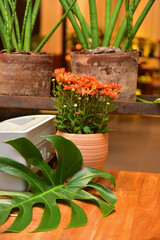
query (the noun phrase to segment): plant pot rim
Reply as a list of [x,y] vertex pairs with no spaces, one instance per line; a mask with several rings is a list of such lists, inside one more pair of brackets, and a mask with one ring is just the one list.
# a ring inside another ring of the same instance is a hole
[[0,56],[7,56],[11,57],[11,56],[15,57],[20,56],[18,57],[22,56],[20,57],[24,56],[22,57],[31,57],[29,56],[36,57],[46,57],[44,56],[48,57],[52,57],[50,58],[54,57],[54,54],[49,53],[45,52],[39,52],[35,53],[31,51],[29,52],[22,51],[22,52],[15,51],[10,53],[7,53],[5,50],[7,49],[2,49],[0,52]]
[[100,133],[88,134],[77,134],[73,133],[63,132],[59,130],[58,129],[56,133],[58,136],[58,132],[65,133],[63,134],[68,134],[74,136],[74,135],[77,136],[78,135],[79,136],[83,136],[87,137],[90,136],[101,135],[108,134],[108,132],[104,133]]
[[35,53],[31,54],[21,53],[0,53],[0,61],[6,63],[4,62],[11,64],[11,65],[15,63],[20,64],[25,64],[26,61],[28,64],[33,62],[38,64],[38,62],[50,62],[50,64],[53,64],[54,59],[54,55],[46,53],[44,54]]
[[[132,51],[125,50],[123,51],[117,51],[113,49],[113,51],[111,52],[104,52],[96,53],[98,52],[94,53],[89,50],[95,50],[93,49],[80,49],[82,50],[74,51],[70,52],[70,54],[84,54],[93,55],[91,54],[95,55],[100,54],[100,55],[104,54],[108,54],[113,53],[111,54],[115,53],[119,53],[121,54],[128,53],[132,54],[131,53],[141,52],[141,49],[132,49]],[[105,47],[103,48],[107,48],[109,47]]]
[[74,51],[70,53],[71,58],[73,56],[80,57],[78,56],[84,57],[84,56],[89,58],[91,57],[95,57],[99,58],[105,56],[103,57],[111,58],[109,57],[115,58],[113,57],[127,58],[133,56],[131,57],[135,56],[137,59],[140,55],[140,51],[138,48],[137,50],[133,50],[132,52],[125,51],[121,52],[116,52],[100,53],[86,53],[82,52],[82,53],[79,51]]

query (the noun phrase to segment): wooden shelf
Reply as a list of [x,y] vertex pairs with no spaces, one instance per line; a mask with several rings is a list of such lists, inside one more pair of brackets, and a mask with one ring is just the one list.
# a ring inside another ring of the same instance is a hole
[[[0,95],[0,109],[13,109],[36,110],[53,110],[55,109],[55,105],[52,99],[48,97],[42,97],[22,96],[10,96]],[[160,104],[149,103],[137,102],[117,102],[115,103],[119,106],[118,107],[114,112],[114,113],[123,114],[131,114],[136,115],[134,114],[143,115],[160,115]],[[141,98],[152,101],[159,97],[160,97],[160,96],[154,96],[150,95],[147,96],[143,95],[145,96],[140,96]]]

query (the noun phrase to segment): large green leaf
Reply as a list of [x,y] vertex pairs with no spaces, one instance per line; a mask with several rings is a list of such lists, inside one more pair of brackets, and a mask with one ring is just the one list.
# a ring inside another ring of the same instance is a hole
[[23,156],[26,161],[37,168],[43,172],[43,176],[47,182],[48,182],[54,186],[54,182],[55,176],[54,172],[45,161],[44,161],[40,152],[28,139],[21,137],[23,138],[18,138],[14,140],[9,141],[5,142],[9,144],[13,147]]
[[117,201],[117,196],[110,190],[104,186],[96,182],[92,181],[91,180],[88,184],[89,187],[92,187],[96,189],[104,200],[108,202],[109,204],[114,205]]
[[51,136],[44,137],[44,138],[52,143],[56,149],[58,156],[58,164],[56,172],[56,183],[58,184],[62,184],[69,178],[75,174],[81,168],[82,164],[82,157],[81,153],[77,147],[71,141],[64,138],[64,137],[57,135],[55,137]]
[[4,157],[0,157],[0,172],[4,172],[17,177],[21,178],[27,182],[29,183],[30,187],[34,193],[36,193],[43,192],[44,188],[47,184],[47,181],[45,185],[43,185],[43,182],[41,178],[37,176],[34,172],[27,167],[9,158]]
[[81,171],[77,172],[71,180],[71,181],[66,185],[70,187],[71,184],[71,187],[76,189],[77,191],[79,187],[82,188],[80,187],[85,187],[85,185],[87,185],[90,180],[95,177],[101,177],[109,179],[113,184],[115,188],[115,180],[113,176],[109,173],[93,168],[92,168],[86,167],[88,168],[83,168]]
[[[34,206],[43,206],[44,210],[40,224],[35,231],[42,231],[53,230],[59,225],[61,217],[60,211],[57,202],[60,200],[71,207],[71,219],[67,228],[75,227],[85,225],[87,222],[87,216],[81,207],[71,200],[81,200],[79,201],[89,200],[99,206],[104,217],[111,213],[115,207],[114,205],[117,199],[115,195],[110,190],[98,183],[91,181],[92,178],[98,176],[107,178],[115,185],[114,177],[110,174],[93,168],[84,168],[77,172],[82,167],[82,157],[80,152],[76,146],[70,141],[61,136],[56,135],[44,137],[54,145],[58,155],[58,160],[56,173],[46,164],[37,148],[28,140],[24,138],[21,138],[6,142],[14,147],[29,163],[41,170],[42,174],[42,177],[37,176],[31,169],[9,158],[4,157],[0,157],[0,171],[16,176],[23,179],[30,184],[31,192],[22,192],[0,191],[0,203],[0,226],[6,221],[12,210],[17,209],[18,214],[14,221],[6,231],[11,232],[19,232],[26,228],[30,223],[32,219],[32,210]],[[96,189],[104,200],[102,200],[90,193],[83,189],[83,188],[88,186]],[[64,184],[65,180],[73,176],[73,177],[69,182]]]

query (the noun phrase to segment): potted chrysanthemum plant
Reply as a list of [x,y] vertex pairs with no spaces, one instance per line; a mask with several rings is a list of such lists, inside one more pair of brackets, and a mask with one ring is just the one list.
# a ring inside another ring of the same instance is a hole
[[58,111],[57,117],[55,121],[55,125],[57,129],[57,134],[61,135],[70,140],[74,142],[80,150],[82,154],[83,158],[83,166],[92,167],[102,169],[107,156],[108,150],[108,131],[111,130],[107,125],[110,119],[110,113],[116,108],[114,100],[118,98],[120,93],[121,85],[107,82],[104,84],[100,81],[94,77],[82,76],[74,74],[69,72],[67,73],[64,68],[55,70],[56,76],[55,86],[53,92],[54,96],[53,99],[56,104],[56,108]]

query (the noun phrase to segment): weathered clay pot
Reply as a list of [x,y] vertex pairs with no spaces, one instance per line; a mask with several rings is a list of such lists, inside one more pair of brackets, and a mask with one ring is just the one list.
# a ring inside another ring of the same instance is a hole
[[103,167],[107,157],[108,151],[108,133],[87,134],[77,134],[65,133],[58,130],[56,134],[65,137],[65,138],[70,140],[78,147],[81,152],[83,159],[83,163],[82,167],[91,167],[96,168],[100,170],[102,170]]
[[136,101],[137,73],[138,75],[138,63],[139,51],[134,51],[132,52],[123,52],[96,54],[83,54],[74,52],[70,54],[71,58],[71,64],[73,73],[83,75],[93,76],[97,78],[104,83],[107,81],[121,84],[122,88],[120,96],[117,101]]
[[46,96],[46,97],[50,96],[51,86],[51,80],[53,69],[53,55],[45,54],[33,54],[29,55],[25,54],[17,54],[13,53],[11,54],[4,53],[0,55],[0,95],[8,95],[31,96]]

